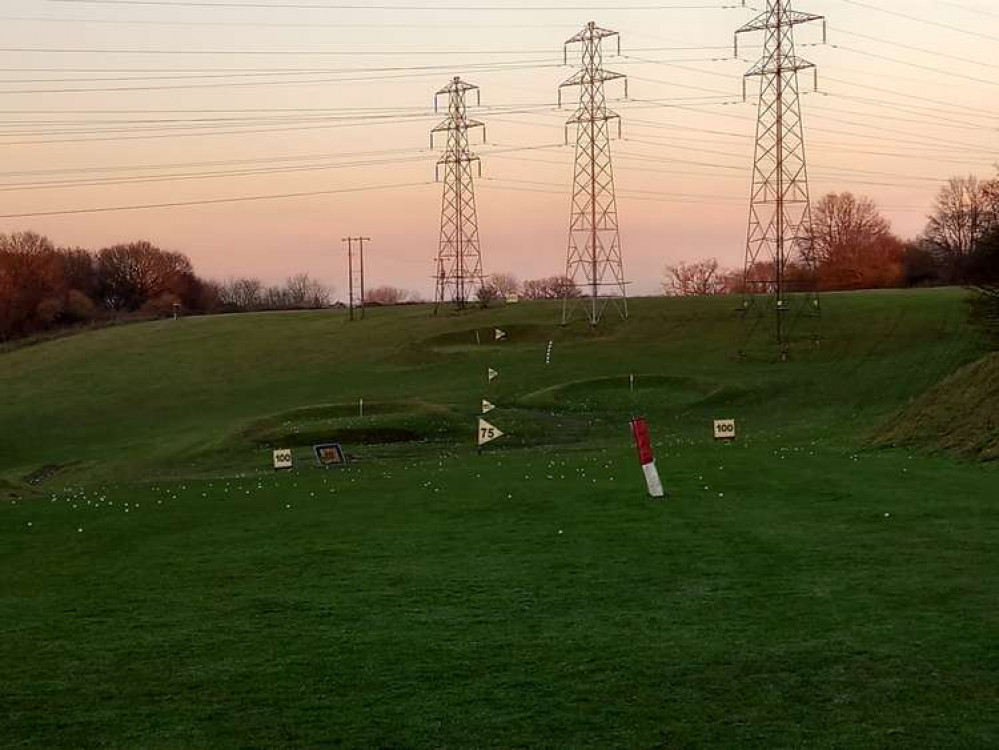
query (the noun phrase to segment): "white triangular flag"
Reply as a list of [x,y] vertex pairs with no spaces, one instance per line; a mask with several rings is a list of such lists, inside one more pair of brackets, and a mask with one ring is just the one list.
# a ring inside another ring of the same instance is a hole
[[496,341],[501,341],[505,340],[507,336],[506,332],[502,330],[497,328],[494,334]]
[[488,372],[487,373],[488,377],[488,381],[491,382],[498,377],[498,372],[492,368],[488,368]]
[[483,399],[481,406],[481,414],[487,414],[497,408],[491,403],[487,400]]
[[478,443],[480,447],[493,441],[503,436],[503,432],[483,419],[479,418]]

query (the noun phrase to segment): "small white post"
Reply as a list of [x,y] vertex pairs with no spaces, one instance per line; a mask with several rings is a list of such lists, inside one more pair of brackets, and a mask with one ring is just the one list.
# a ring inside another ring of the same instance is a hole
[[364,415],[364,402],[363,398],[359,398],[359,415],[362,419]]

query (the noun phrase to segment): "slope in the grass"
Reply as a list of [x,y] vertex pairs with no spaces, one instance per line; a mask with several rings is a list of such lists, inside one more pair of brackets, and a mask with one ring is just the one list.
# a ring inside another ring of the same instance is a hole
[[984,460],[999,460],[999,353],[994,353],[961,369],[925,394],[904,410],[877,438],[881,444],[909,445],[951,452]]

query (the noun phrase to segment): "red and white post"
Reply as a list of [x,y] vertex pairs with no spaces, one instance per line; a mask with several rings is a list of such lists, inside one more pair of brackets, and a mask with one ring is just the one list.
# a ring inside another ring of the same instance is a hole
[[664,498],[665,494],[655,463],[648,424],[644,418],[636,418],[631,421],[631,426],[650,497],[655,498]]

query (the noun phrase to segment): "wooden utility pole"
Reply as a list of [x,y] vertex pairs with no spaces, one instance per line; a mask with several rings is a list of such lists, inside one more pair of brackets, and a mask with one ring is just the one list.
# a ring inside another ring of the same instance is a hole
[[[355,277],[358,283],[360,315],[362,320],[365,315],[365,281],[364,258],[364,244],[372,239],[368,237],[345,237],[342,242],[346,243],[348,256],[349,316],[350,321],[354,321],[354,299]],[[358,244],[359,252],[357,273],[355,275],[354,258],[354,242]]]

